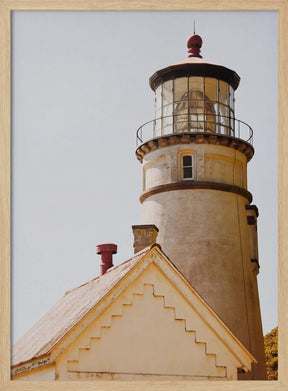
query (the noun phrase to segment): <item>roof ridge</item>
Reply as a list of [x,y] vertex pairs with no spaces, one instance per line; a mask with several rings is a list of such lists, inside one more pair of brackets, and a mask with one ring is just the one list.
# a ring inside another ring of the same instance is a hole
[[101,278],[122,266],[127,263],[132,261],[134,258],[139,256],[147,252],[154,247],[158,247],[161,249],[160,245],[156,243],[153,244],[148,246],[136,253],[131,257],[127,259],[121,263],[113,266],[106,271],[107,272],[102,275],[99,275],[77,286],[66,291],[64,295],[65,296],[76,290],[93,282]]

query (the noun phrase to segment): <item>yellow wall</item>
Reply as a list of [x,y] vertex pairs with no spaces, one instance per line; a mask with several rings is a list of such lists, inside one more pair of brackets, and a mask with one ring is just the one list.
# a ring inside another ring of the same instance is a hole
[[237,361],[219,340],[209,325],[204,323],[188,302],[164,276],[156,266],[150,265],[147,270],[128,287],[125,292],[106,309],[105,313],[93,322],[56,360],[56,379],[62,380],[107,379],[143,379],[158,380],[170,378],[176,379],[237,379]]

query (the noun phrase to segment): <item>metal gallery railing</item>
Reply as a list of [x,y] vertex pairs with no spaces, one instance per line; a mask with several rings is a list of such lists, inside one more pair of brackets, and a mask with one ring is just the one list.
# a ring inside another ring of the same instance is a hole
[[150,139],[173,134],[190,133],[204,133],[225,135],[241,139],[253,145],[253,130],[248,124],[238,119],[222,115],[212,114],[194,113],[196,114],[178,114],[160,117],[149,121],[140,126],[137,130],[136,135],[136,146],[137,146]]

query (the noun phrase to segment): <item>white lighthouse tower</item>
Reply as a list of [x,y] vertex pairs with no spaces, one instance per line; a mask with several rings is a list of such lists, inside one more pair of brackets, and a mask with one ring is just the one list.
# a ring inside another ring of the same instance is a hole
[[258,211],[255,205],[251,205],[252,195],[247,189],[247,164],[254,154],[253,144],[253,132],[249,125],[235,118],[234,93],[238,86],[240,79],[236,72],[225,67],[204,61],[200,53],[202,39],[194,33],[187,42],[189,56],[184,61],[157,71],[150,77],[150,85],[156,96],[155,119],[144,125],[137,131],[138,143],[136,154],[138,159],[143,165],[143,192],[140,197],[142,205],[142,224],[154,224],[159,228],[158,241],[164,251],[179,270],[258,361],[249,375],[239,375],[239,379],[266,379],[262,326],[257,285],[257,276],[259,269],[257,243],[257,221]]

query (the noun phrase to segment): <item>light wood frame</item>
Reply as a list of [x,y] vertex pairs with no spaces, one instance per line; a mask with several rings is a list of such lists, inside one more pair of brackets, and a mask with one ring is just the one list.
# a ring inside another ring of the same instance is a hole
[[[288,310],[288,264],[285,258],[285,251],[288,246],[286,242],[288,234],[287,201],[288,194],[287,181],[288,137],[285,133],[288,128],[288,44],[288,0],[218,0],[116,0],[0,0],[0,24],[1,28],[0,39],[1,60],[0,75],[0,191],[0,254],[1,259],[0,268],[0,391],[19,390],[23,391],[28,390],[88,390],[170,390],[237,390],[288,390],[288,334],[287,330]],[[97,382],[93,381],[77,382],[19,382],[10,380],[10,28],[11,12],[14,10],[135,10],[139,11],[144,10],[217,10],[278,11],[279,63],[278,77],[279,85],[278,100],[279,104],[278,161],[278,168],[279,182],[278,189],[279,237],[279,274],[278,290],[279,302],[278,309],[279,331],[279,381],[211,382],[207,381],[195,382],[173,382],[169,381],[149,382]]]

